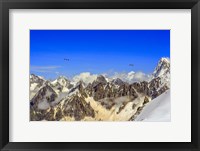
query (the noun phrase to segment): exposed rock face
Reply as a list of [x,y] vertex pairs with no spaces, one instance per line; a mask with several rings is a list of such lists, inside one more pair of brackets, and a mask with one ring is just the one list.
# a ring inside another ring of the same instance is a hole
[[[70,81],[63,77],[60,77],[53,82],[47,81],[37,76],[33,75],[31,77],[30,83],[34,85],[40,85],[40,88],[31,100],[30,105],[31,110],[30,117],[31,120],[46,120],[51,121],[58,120],[56,121],[62,120],[66,118],[70,118],[77,121],[82,120],[89,117],[91,118],[95,118],[97,111],[93,107],[86,99],[91,98],[96,102],[100,103],[102,107],[109,111],[114,107],[119,107],[115,114],[119,114],[125,110],[127,106],[130,102],[133,102],[142,96],[145,98],[142,100],[142,104],[138,106],[137,103],[133,103],[130,108],[138,111],[129,119],[132,120],[139,114],[145,105],[151,100],[157,97],[163,93],[170,88],[170,63],[168,59],[162,58],[159,62],[153,73],[153,78],[149,81],[135,82],[130,84],[125,82],[118,78],[114,79],[109,82],[103,75],[98,76],[96,80],[86,85],[84,81],[80,81],[73,86]],[[121,101],[116,101],[117,98],[123,98],[119,100]]]
[[33,96],[34,98],[34,95],[38,92],[45,82],[45,80],[41,77],[37,76],[33,74],[31,74],[30,77],[30,98],[31,100]]
[[169,59],[165,58],[161,58],[153,74],[154,78],[150,81],[149,85],[150,91],[150,95],[153,99],[155,98],[170,88],[170,63]]
[[94,86],[96,84],[94,83],[99,84],[100,83],[104,85],[108,83],[107,82],[104,76],[102,75],[98,76],[97,78],[93,83]]
[[90,104],[86,102],[84,97],[80,97],[77,95],[74,96],[70,99],[72,100],[65,101],[68,103],[64,104],[64,108],[63,112],[64,116],[68,116],[76,118],[75,119],[75,120],[79,120],[78,121],[82,119],[87,116],[90,117],[94,117],[95,115],[94,111],[90,105]]
[[51,108],[51,103],[55,101],[58,96],[54,90],[48,85],[46,85],[40,89],[35,96],[31,99],[30,103],[31,115],[31,120],[40,120],[45,118],[47,111],[48,110]]
[[132,84],[137,91],[137,92],[142,93],[143,93],[148,96],[152,98],[153,99],[155,98],[164,92],[168,89],[170,88],[170,64],[169,60],[165,58],[161,58],[161,59],[158,64],[158,65],[153,73],[153,77],[151,81],[149,82],[144,81],[142,82],[136,82]]
[[121,79],[117,78],[118,79],[115,79],[111,81],[112,85],[119,86],[123,85],[124,83]]
[[56,92],[49,86],[47,85],[43,87],[38,91],[38,93],[32,98],[31,102],[31,106],[33,107],[37,107],[37,105],[41,102],[45,100],[49,103],[53,102],[53,100],[54,102],[57,96]]
[[30,77],[30,84],[36,83],[41,85],[42,87],[42,84],[46,81],[44,79],[40,77],[33,74],[31,74]]
[[131,85],[138,91],[136,92],[147,94],[145,95],[149,95],[149,86],[148,88],[149,84],[149,83],[145,81],[141,82],[136,82]]
[[[133,100],[138,97],[138,95],[136,91],[133,86],[126,83],[119,79],[114,80],[110,82],[107,82],[101,75],[101,80],[94,81],[93,83],[88,85],[86,88],[86,94],[87,92],[88,96],[93,97],[95,101],[101,102],[101,105],[105,107],[107,109],[111,109],[115,104],[114,100],[117,98],[125,96],[128,96]],[[102,101],[103,100],[105,101]]]
[[159,77],[166,76],[169,72],[170,74],[170,62],[168,58],[161,58],[158,64],[153,73],[153,76],[155,77]]

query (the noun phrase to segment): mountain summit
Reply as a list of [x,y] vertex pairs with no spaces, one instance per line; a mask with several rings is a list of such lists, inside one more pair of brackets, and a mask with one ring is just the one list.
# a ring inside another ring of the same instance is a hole
[[170,73],[170,62],[169,58],[161,58],[158,63],[158,64],[153,73],[153,76],[156,77],[161,77],[162,76]]

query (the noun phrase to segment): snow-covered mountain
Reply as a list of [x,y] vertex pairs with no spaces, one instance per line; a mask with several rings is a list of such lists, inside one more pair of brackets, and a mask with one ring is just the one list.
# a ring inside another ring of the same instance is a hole
[[33,74],[31,74],[30,77],[30,99],[32,99],[32,98],[40,89],[45,82],[44,78],[43,78],[39,76],[37,76]]
[[166,122],[172,120],[169,118],[171,118],[170,101],[170,90],[167,90],[167,91],[161,94],[161,95],[154,99],[146,105],[140,114],[136,117],[135,121],[144,121],[159,122],[163,121]]
[[[150,83],[151,94],[153,98],[157,97],[158,96],[164,92],[168,89],[170,88],[170,62],[169,58],[161,58],[159,62],[158,63],[158,64],[153,73],[153,77],[152,80],[148,83]],[[155,88],[156,90],[156,91],[154,90]]]
[[72,89],[72,85],[73,86],[69,80],[67,80],[67,78],[63,76],[61,76],[59,77],[53,81],[51,82],[52,86],[55,90],[56,91],[59,93],[60,92],[68,92],[71,87]]
[[170,62],[169,58],[161,58],[156,68],[153,73],[153,77],[155,78],[159,77],[160,79],[161,85],[168,84],[167,87],[170,87]]
[[167,75],[169,75],[170,71],[170,62],[169,58],[161,58],[158,64],[153,73],[153,76],[156,77],[161,77]]
[[[110,121],[123,121],[134,120],[138,118],[144,109],[149,104],[170,89],[170,63],[169,59],[165,58],[161,58],[151,77],[151,79],[147,81],[141,81],[130,83],[119,78],[115,78],[108,80],[104,75],[93,76],[91,81],[88,75],[84,75],[86,80],[85,82],[83,78],[76,77],[76,82],[70,80],[65,77],[58,77],[56,80],[52,81],[45,80],[39,76],[31,75],[30,80],[30,90],[31,94],[30,101],[30,106],[31,110],[30,119],[34,121],[43,120],[53,121],[68,120],[77,121],[82,120],[101,121],[99,120]],[[132,71],[128,78],[131,78],[131,76],[135,76]]]

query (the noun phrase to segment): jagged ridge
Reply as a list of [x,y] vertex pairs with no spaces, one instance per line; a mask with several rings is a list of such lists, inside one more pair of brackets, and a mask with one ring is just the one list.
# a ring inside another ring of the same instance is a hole
[[[124,110],[130,109],[129,113],[128,120],[133,120],[138,113],[142,110],[144,105],[152,99],[156,98],[170,88],[170,63],[169,59],[165,58],[161,58],[156,68],[152,75],[154,75],[150,81],[135,82],[131,84],[125,82],[118,78],[114,79],[109,82],[103,75],[98,76],[97,79],[87,85],[82,80],[73,85],[66,77],[60,77],[52,82],[44,80],[44,79],[34,75],[31,75],[30,80],[31,85],[36,84],[39,88],[39,89],[30,102],[31,110],[31,120],[63,120],[67,119],[74,120],[83,120],[89,117],[94,120],[98,113],[95,108],[91,106],[90,102],[87,102],[88,98],[92,98],[94,103],[99,104],[100,108],[105,108],[105,112],[109,111],[109,114],[112,109],[112,115],[116,117]],[[118,102],[115,100],[120,100],[117,98],[125,98]],[[130,104],[132,109],[127,108]],[[42,109],[41,105],[45,106]],[[47,92],[51,94],[47,95]],[[139,99],[144,97],[144,99]],[[138,102],[136,101],[141,100]]]

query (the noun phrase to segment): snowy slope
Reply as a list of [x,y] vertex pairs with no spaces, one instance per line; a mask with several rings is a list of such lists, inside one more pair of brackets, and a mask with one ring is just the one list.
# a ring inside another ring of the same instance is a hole
[[136,117],[135,121],[141,121],[158,122],[156,121],[163,122],[167,122],[171,121],[170,98],[170,90],[167,90],[167,91],[156,98],[154,99],[146,105],[140,114]]

